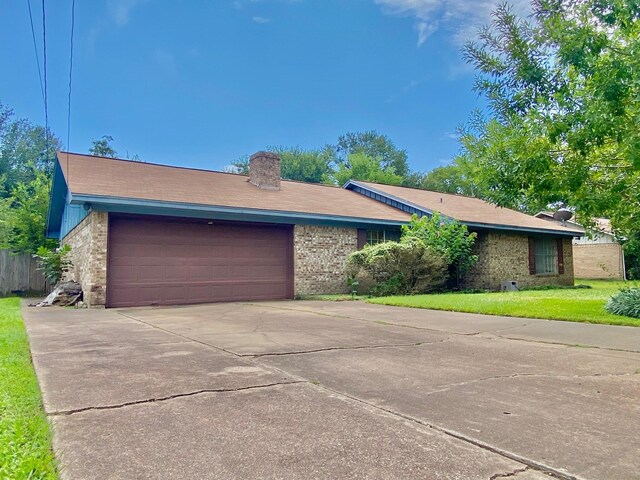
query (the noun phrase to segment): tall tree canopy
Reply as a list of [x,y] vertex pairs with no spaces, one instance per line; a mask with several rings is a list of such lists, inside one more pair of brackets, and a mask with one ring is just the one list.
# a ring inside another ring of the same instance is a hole
[[[278,153],[281,159],[282,179],[338,185],[342,185],[350,178],[374,182],[418,186],[422,180],[422,175],[409,169],[406,151],[398,149],[388,137],[373,131],[356,133],[348,133],[340,136],[336,145],[326,145],[322,148],[306,150],[300,147],[267,147],[268,150]],[[232,163],[229,170],[235,173],[247,174],[249,169],[249,156],[244,156]]]
[[48,211],[50,182],[55,160],[56,151],[60,149],[61,142],[41,126],[35,125],[25,119],[15,118],[12,110],[0,103],[0,248],[9,248],[17,252],[35,252],[39,246],[51,246],[52,242],[45,238],[45,218]]
[[470,123],[460,131],[463,151],[454,161],[452,171],[455,175],[472,177],[479,195],[499,204],[531,211],[552,204],[563,203],[575,208],[583,221],[602,215],[611,217],[615,227],[622,233],[640,230],[640,3],[635,0],[535,0],[531,20],[519,19],[506,4],[495,10],[492,24],[481,31],[479,41],[467,44],[464,50],[465,57],[478,71],[475,88],[488,99],[491,114],[489,119],[474,113]]
[[381,169],[387,172],[391,172],[402,177],[407,176],[410,172],[406,150],[398,149],[392,141],[385,135],[372,131],[349,133],[339,136],[337,144],[334,146],[337,156],[338,163],[344,164],[349,168],[350,156],[354,154],[363,154],[373,159],[377,160]]
[[269,147],[268,150],[279,154],[281,159],[282,178],[292,180],[315,183],[320,183],[324,181],[331,172],[333,159],[331,152],[326,149],[318,149],[306,150],[299,147],[286,147],[279,146],[275,147]]
[[351,179],[393,185],[400,185],[403,180],[402,176],[395,174],[394,169],[384,169],[378,160],[361,152],[349,154],[348,162],[343,163],[339,163],[337,169],[332,172],[329,177],[329,183],[335,184],[341,186]]
[[89,153],[96,156],[108,157],[113,158],[117,158],[117,152],[112,145],[113,137],[109,135],[103,135],[100,139],[96,139],[92,140],[92,145],[89,150]]

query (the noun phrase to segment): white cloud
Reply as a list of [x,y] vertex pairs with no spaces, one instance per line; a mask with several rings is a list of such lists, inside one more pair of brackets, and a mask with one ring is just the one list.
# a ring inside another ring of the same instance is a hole
[[425,43],[425,42],[430,35],[437,30],[437,23],[428,23],[424,21],[417,22],[416,28],[418,32],[418,36],[417,45],[418,47]]
[[258,16],[253,16],[252,18],[253,22],[254,22],[258,24],[265,24],[270,22],[272,20],[269,18]]
[[107,8],[110,16],[117,26],[121,27],[129,23],[131,11],[137,6],[147,2],[149,0],[109,0],[107,4]]
[[[491,13],[504,0],[373,0],[375,4],[379,5],[385,14],[404,17],[414,17],[416,21],[415,27],[418,33],[417,46],[422,45],[433,32],[440,28],[446,29],[451,35],[453,42],[459,45],[474,37],[478,28],[489,23],[491,19]],[[510,0],[516,12],[525,16],[531,11],[531,0]]]

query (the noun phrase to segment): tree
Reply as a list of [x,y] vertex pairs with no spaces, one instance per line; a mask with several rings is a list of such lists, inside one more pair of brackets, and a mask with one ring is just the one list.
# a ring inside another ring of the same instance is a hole
[[299,147],[283,147],[269,147],[269,150],[279,154],[281,159],[282,177],[284,179],[315,183],[320,183],[332,172],[332,163],[334,159],[330,151],[326,149],[321,150],[317,149],[310,150],[306,150]]
[[640,3],[628,0],[535,0],[531,21],[520,20],[506,4],[495,9],[493,23],[480,32],[479,41],[467,44],[464,50],[465,57],[478,71],[475,88],[489,101],[491,117],[485,120],[475,114],[461,136],[463,152],[453,163],[463,169],[471,166],[474,184],[483,197],[503,206],[533,210],[546,205],[563,203],[576,209],[579,220],[588,225],[593,216],[609,216],[618,232],[632,232],[640,229],[640,60]]
[[20,183],[14,188],[12,196],[12,210],[10,214],[10,230],[7,244],[14,252],[35,253],[39,247],[54,248],[59,243],[55,240],[45,238],[45,226],[49,203],[49,193],[52,179],[45,171],[38,171],[35,178],[30,183]]
[[[268,150],[280,154],[282,175],[283,179],[325,184],[342,185],[350,178],[367,181],[414,187],[420,187],[424,175],[409,170],[406,150],[399,150],[387,136],[379,134],[374,131],[357,133],[348,133],[339,137],[337,145],[326,145],[322,148],[306,150],[300,147],[268,147]],[[249,156],[242,156],[225,169],[232,173],[249,174]]]
[[409,175],[410,171],[408,163],[408,159],[406,150],[400,150],[394,144],[386,135],[380,134],[373,130],[364,132],[348,133],[339,136],[337,144],[334,148],[336,152],[338,162],[345,165],[349,168],[350,156],[354,154],[360,153],[379,161],[380,166],[382,170],[389,171],[392,169],[395,174],[403,177]]
[[92,141],[92,146],[89,150],[89,153],[96,156],[108,157],[113,158],[117,158],[117,153],[111,144],[114,138],[108,135],[103,135],[100,139],[96,139]]
[[[322,183],[332,172],[332,166],[334,159],[331,150],[326,148],[321,150],[317,149],[306,150],[298,146],[294,147],[270,146],[266,150],[279,154],[281,161],[281,175],[282,179],[314,183]],[[250,157],[246,155],[231,163],[227,169],[230,173],[249,174],[249,167]]]
[[34,125],[26,119],[15,119],[13,111],[0,102],[0,179],[2,183],[0,187],[0,196],[7,197],[18,184],[33,181],[40,170],[48,175],[52,174],[56,156],[56,152],[60,149],[61,143],[56,137],[45,131],[45,127]]
[[366,181],[391,185],[400,185],[403,180],[402,176],[396,174],[392,168],[385,171],[378,160],[367,155],[364,153],[360,152],[349,155],[348,161],[343,163],[339,163],[337,169],[332,172],[326,179],[326,183],[330,183],[342,186],[350,179]]
[[465,171],[464,167],[457,164],[451,164],[436,168],[425,174],[421,180],[420,187],[426,190],[462,195],[473,197],[481,197],[481,193],[478,188],[472,175]]

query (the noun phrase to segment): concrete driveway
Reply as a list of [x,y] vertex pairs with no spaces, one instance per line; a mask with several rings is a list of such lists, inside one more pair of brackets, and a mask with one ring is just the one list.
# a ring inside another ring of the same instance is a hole
[[352,302],[288,301],[119,310],[23,309],[46,411],[55,428],[54,447],[61,462],[63,479],[265,478],[498,479],[534,480],[554,478],[615,479],[640,478],[640,329],[407,309]]

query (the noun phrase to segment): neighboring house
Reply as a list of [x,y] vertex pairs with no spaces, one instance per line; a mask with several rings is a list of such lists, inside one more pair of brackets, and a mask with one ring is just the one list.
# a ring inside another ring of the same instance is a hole
[[503,281],[513,280],[524,286],[552,283],[573,284],[571,238],[580,232],[475,199],[412,189],[350,181],[344,188],[281,180],[279,156],[261,151],[251,157],[248,176],[59,152],[54,178],[46,234],[72,246],[74,268],[69,275],[82,284],[89,306],[121,307],[290,298],[300,295],[343,292],[346,288],[344,269],[349,254],[366,244],[399,237],[400,227],[410,221],[411,214],[429,214],[434,210],[464,223],[479,234],[476,248],[480,260],[466,280],[469,287],[499,289]]
[[595,218],[596,230],[587,232],[580,224],[568,220],[563,223],[554,219],[552,212],[539,212],[536,217],[583,232],[583,237],[573,239],[574,265],[574,277],[581,279],[614,279],[621,280],[625,279],[625,271],[624,252],[621,245],[613,234],[610,221],[604,218]]

